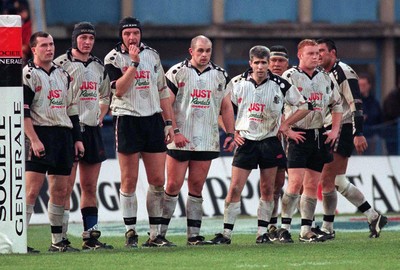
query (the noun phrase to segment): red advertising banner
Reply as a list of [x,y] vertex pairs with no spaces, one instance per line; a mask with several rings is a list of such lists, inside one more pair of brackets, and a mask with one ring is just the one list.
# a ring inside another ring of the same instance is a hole
[[22,28],[20,27],[4,27],[0,26],[0,37],[1,35],[0,44],[0,58],[21,58],[22,56]]

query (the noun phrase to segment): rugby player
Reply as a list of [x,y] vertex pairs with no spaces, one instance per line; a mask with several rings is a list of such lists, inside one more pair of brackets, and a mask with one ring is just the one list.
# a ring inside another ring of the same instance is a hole
[[[338,135],[342,113],[342,107],[340,104],[340,95],[336,86],[327,73],[317,68],[319,56],[318,45],[315,40],[305,39],[298,44],[298,50],[299,66],[290,68],[282,76],[298,88],[301,93],[313,106],[313,112],[308,115],[303,119],[292,126],[292,129],[303,133],[306,138],[304,142],[298,143],[290,138],[288,142],[288,185],[282,198],[282,229],[290,230],[292,217],[300,197],[301,229],[299,239],[302,242],[315,242],[324,240],[311,231],[311,227],[317,202],[317,189],[318,183],[324,164],[332,161],[332,155],[330,152],[330,148],[335,142]],[[324,120],[328,110],[332,110],[332,128],[329,133],[324,129]],[[291,107],[285,110],[285,118],[296,112],[297,108]],[[291,238],[287,237],[285,242],[294,242]]]
[[186,205],[187,227],[187,245],[200,245],[205,244],[204,237],[200,235],[200,231],[203,213],[202,208],[202,190],[213,159],[218,158],[220,150],[218,119],[220,114],[227,133],[223,147],[225,151],[232,151],[234,147],[234,115],[229,92],[226,87],[229,80],[226,72],[222,68],[211,62],[212,48],[212,43],[210,39],[202,35],[193,38],[190,45],[189,52],[191,58],[177,64],[170,68],[166,75],[168,85],[171,92],[171,99],[174,112],[172,120],[175,134],[174,141],[168,145],[167,160],[167,183],[164,196],[163,215],[163,223],[161,227],[161,235],[165,236],[170,221],[177,204],[178,196],[184,182],[186,172],[188,169],[188,195]]
[[[320,237],[331,239],[335,238],[335,232],[333,229],[334,218],[337,205],[337,194],[336,189],[360,211],[366,216],[369,224],[370,233],[369,237],[374,238],[379,237],[381,229],[387,224],[387,217],[380,214],[373,209],[359,189],[349,182],[345,175],[349,158],[355,146],[356,151],[360,154],[366,150],[368,146],[366,139],[363,135],[363,114],[361,97],[357,75],[352,68],[341,61],[337,57],[337,49],[333,40],[329,39],[317,39],[319,50],[319,65],[334,78],[339,86],[339,91],[342,97],[343,115],[341,123],[340,134],[339,138],[333,148],[333,161],[324,165],[321,177],[321,181],[323,198],[323,209],[324,213],[322,227],[317,227],[312,230]],[[327,118],[326,125],[327,129],[331,129],[331,118]]]
[[158,52],[142,42],[142,29],[140,21],[131,17],[125,17],[119,23],[119,37],[121,41],[105,57],[105,68],[111,82],[111,90],[113,94],[110,107],[113,118],[116,137],[117,152],[121,175],[120,202],[123,218],[126,230],[125,237],[125,246],[135,248],[138,244],[138,236],[136,232],[137,210],[138,205],[136,197],[136,189],[138,180],[139,158],[142,158],[146,172],[147,180],[149,184],[146,201],[150,227],[149,238],[143,245],[149,247],[167,246],[171,243],[160,235],[159,230],[162,214],[162,205],[164,194],[166,149],[166,145],[172,142],[174,134],[172,127],[172,111],[169,91],[166,84],[165,76]]
[[65,205],[63,227],[64,238],[68,238],[67,237],[70,203],[70,199],[76,176],[78,164],[79,164],[79,174],[81,191],[80,206],[83,223],[83,232],[82,236],[83,240],[82,249],[94,250],[97,249],[111,249],[112,246],[101,243],[98,239],[101,233],[98,227],[97,188],[97,183],[102,161],[107,160],[101,133],[102,120],[108,111],[110,100],[110,83],[108,78],[105,74],[102,61],[91,53],[95,42],[96,31],[93,25],[88,22],[80,22],[75,25],[72,34],[72,47],[65,53],[55,59],[55,63],[61,66],[70,74],[73,79],[71,83],[79,110],[80,129],[86,153],[83,157],[75,161],[70,177]]
[[[270,52],[267,47],[259,45],[251,48],[249,52],[249,62],[250,68],[244,73],[233,78],[228,84],[228,88],[231,92],[231,101],[237,109],[237,118],[235,124],[235,141],[238,145],[232,164],[232,177],[228,193],[225,202],[223,232],[217,234],[208,242],[212,244],[230,244],[235,221],[241,210],[241,193],[250,173],[254,169],[260,168],[260,189],[261,195],[258,207],[258,228],[256,238],[256,244],[265,244],[272,243],[267,233],[268,226],[274,205],[274,184],[278,165],[283,163],[286,159],[281,143],[277,136],[280,131],[298,143],[304,139],[302,135],[289,129],[290,125],[300,120],[310,112],[309,106],[297,89],[279,76],[274,74],[267,69],[270,58]],[[299,109],[281,124],[282,111],[285,102]]]
[[[25,170],[26,188],[26,203],[27,225],[31,218],[36,200],[47,176],[49,187],[48,215],[50,223],[52,240],[48,251],[53,252],[72,252],[80,250],[72,247],[67,239],[63,239],[62,229],[67,186],[74,159],[83,157],[85,151],[80,131],[78,109],[74,101],[73,91],[70,87],[71,79],[67,72],[53,63],[55,47],[52,35],[45,32],[39,31],[31,35],[30,45],[34,58],[23,68],[24,108],[24,129],[27,141]],[[28,248],[28,252],[36,252],[33,248]]]

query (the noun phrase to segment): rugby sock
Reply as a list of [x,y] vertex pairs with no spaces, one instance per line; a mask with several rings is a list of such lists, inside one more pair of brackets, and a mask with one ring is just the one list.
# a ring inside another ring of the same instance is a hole
[[337,203],[337,192],[338,191],[334,190],[330,192],[323,192],[323,209],[324,213],[322,226],[321,229],[326,232],[332,233],[333,231],[333,225]]
[[146,202],[147,210],[149,216],[150,232],[149,236],[152,240],[156,238],[156,237],[159,233],[159,225],[161,224],[162,210],[163,212],[162,205],[164,194],[164,187],[162,186],[158,187],[150,184],[147,193],[147,198]]
[[48,202],[48,215],[51,228],[52,241],[53,245],[63,240],[62,237],[63,213],[64,215],[64,206],[58,205],[56,205],[50,202]]
[[276,229],[277,228],[278,218],[279,217],[271,217],[268,227],[269,230],[273,225]]
[[29,226],[30,220],[34,211],[34,205],[27,204],[26,207],[26,219],[27,219],[26,221]]
[[64,209],[63,219],[62,228],[62,237],[66,239],[67,239],[67,235],[69,219],[70,211],[69,209]]
[[163,208],[161,224],[160,229],[160,235],[165,236],[167,232],[170,221],[176,208],[176,206],[178,199],[178,195],[173,196],[166,193],[164,193],[163,204]]
[[83,239],[89,239],[90,237],[90,231],[97,230],[98,230],[98,208],[96,207],[85,207],[81,209],[84,231],[82,235]]
[[363,194],[357,187],[350,183],[344,175],[338,175],[335,179],[335,185],[337,189],[342,195],[362,212],[367,218],[369,223],[374,219],[378,218],[378,213],[374,210],[366,200]]
[[241,201],[233,203],[229,203],[225,202],[224,215],[224,228],[223,235],[229,238],[231,238],[232,232],[236,218],[239,215],[241,211],[240,207],[241,207]]
[[131,193],[132,194],[125,193],[120,190],[120,201],[123,219],[127,231],[131,229],[135,230],[136,223],[137,219],[137,200],[135,192]]
[[284,192],[284,193],[282,197],[282,211],[281,215],[282,221],[282,225],[281,227],[290,231],[292,217],[296,208],[297,207],[300,195],[298,194],[292,194]]
[[260,199],[257,213],[258,217],[258,226],[257,237],[267,232],[267,227],[268,229],[269,222],[274,205],[274,201],[265,201]]
[[371,223],[374,219],[378,218],[379,214],[373,209],[367,201],[365,201],[362,205],[358,207],[359,211],[360,211],[367,217],[368,223]]
[[188,238],[197,236],[200,234],[200,230],[202,221],[203,212],[202,208],[203,198],[189,194],[187,200],[187,206],[186,210],[187,220],[187,236]]
[[317,203],[317,199],[309,197],[303,194],[301,197],[300,202],[301,222],[301,229],[300,234],[301,236],[305,236],[305,234],[311,230],[312,221],[314,216]]
[[274,194],[274,207],[272,211],[270,222],[268,227],[269,229],[272,225],[273,226],[277,227],[278,214],[279,202],[280,195],[276,194]]
[[275,226],[273,227],[277,228],[278,219],[279,201],[282,194],[283,196],[282,188],[284,184],[285,178],[286,170],[282,168],[278,168],[277,173],[275,180],[275,185],[277,185],[281,186],[278,195],[277,193],[276,195],[274,191],[274,206],[271,216],[270,222],[268,228],[271,228],[271,226]]
[[359,189],[349,182],[345,176],[346,175],[337,175],[335,179],[335,185],[338,191],[349,201],[355,206],[358,208],[360,206],[366,201],[364,196]]

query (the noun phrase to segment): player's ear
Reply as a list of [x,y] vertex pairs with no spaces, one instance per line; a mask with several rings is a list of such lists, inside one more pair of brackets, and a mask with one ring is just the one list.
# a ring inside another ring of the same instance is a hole
[[302,58],[301,54],[302,55],[300,50],[297,54],[298,59],[300,60]]

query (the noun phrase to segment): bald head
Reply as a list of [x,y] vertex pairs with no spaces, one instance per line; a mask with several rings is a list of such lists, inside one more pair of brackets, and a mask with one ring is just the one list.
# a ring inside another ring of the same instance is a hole
[[198,42],[205,43],[206,43],[210,44],[210,47],[212,47],[212,43],[210,39],[207,37],[203,35],[199,35],[195,37],[191,40],[191,45],[189,46],[193,49],[195,49],[197,45]]

